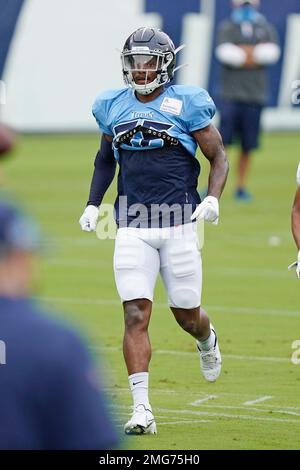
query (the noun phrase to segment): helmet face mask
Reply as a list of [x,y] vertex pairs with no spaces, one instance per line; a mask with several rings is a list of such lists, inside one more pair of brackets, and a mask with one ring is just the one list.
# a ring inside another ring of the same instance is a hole
[[123,63],[123,67],[126,72],[139,71],[143,71],[147,70],[152,71],[157,71],[161,70],[163,60],[163,56],[161,54],[157,54],[145,53],[137,51],[137,53],[133,52],[128,53],[124,53],[122,57]]
[[146,28],[140,28],[131,35],[127,40],[121,54],[122,67],[124,82],[138,93],[142,95],[149,95],[156,89],[172,80],[176,61],[175,57],[176,51],[173,43],[167,35],[158,29]]

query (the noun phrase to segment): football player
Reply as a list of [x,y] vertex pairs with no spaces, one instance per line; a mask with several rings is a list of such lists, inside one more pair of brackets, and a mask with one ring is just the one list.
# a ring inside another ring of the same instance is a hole
[[296,273],[298,280],[300,277],[300,164],[299,162],[296,179],[297,180],[298,188],[295,195],[291,216],[292,220],[292,231],[294,238],[298,251],[298,257],[296,262],[292,263],[289,267],[289,269],[296,268]]
[[[219,132],[212,123],[216,106],[206,90],[192,86],[165,86],[172,80],[176,67],[176,55],[178,51],[169,36],[160,30],[152,28],[139,28],[126,41],[121,55],[123,76],[127,87],[104,92],[97,97],[93,107],[93,114],[103,134],[100,149],[97,154],[88,204],[80,220],[82,230],[95,231],[102,199],[114,176],[117,161],[119,166],[118,183],[118,194],[115,205],[118,229],[115,243],[114,266],[116,284],[124,309],[125,329],[123,349],[134,406],[133,416],[125,425],[125,434],[156,433],[156,426],[148,396],[148,371],[151,353],[148,329],[152,309],[153,293],[157,277],[160,271],[168,296],[169,304],[177,322],[183,329],[195,338],[203,375],[210,383],[217,379],[221,370],[221,357],[216,333],[205,311],[201,307],[202,270],[195,220],[200,219],[216,224],[219,216],[219,200],[227,178],[228,162]],[[208,185],[208,196],[201,202],[197,190],[197,182],[201,167],[196,157],[197,144],[210,163],[210,171]]]

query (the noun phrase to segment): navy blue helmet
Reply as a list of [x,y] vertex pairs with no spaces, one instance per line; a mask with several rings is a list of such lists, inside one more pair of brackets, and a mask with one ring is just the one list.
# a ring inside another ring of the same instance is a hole
[[[176,60],[176,54],[181,47],[176,50],[172,41],[168,35],[159,29],[146,27],[138,29],[129,36],[124,45],[121,56],[123,76],[125,83],[139,93],[143,95],[147,95],[151,93],[157,88],[171,81],[174,75]],[[144,83],[140,84],[135,82],[132,72],[141,71],[145,72],[145,78]],[[147,74],[156,71],[156,78],[147,84]]]

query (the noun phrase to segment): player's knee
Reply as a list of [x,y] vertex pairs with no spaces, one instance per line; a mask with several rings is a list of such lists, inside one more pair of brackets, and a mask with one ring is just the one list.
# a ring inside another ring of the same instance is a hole
[[147,322],[145,312],[145,306],[144,306],[142,301],[138,301],[136,302],[132,301],[124,304],[125,320],[125,326],[127,330],[137,328],[141,329],[146,328]]
[[195,319],[190,317],[188,313],[186,317],[184,317],[176,318],[176,319],[181,328],[195,337],[198,332],[198,323]]
[[185,309],[192,309],[198,307],[200,304],[200,296],[196,289],[189,288],[180,288],[176,289],[172,289],[169,293],[169,303],[171,307]]

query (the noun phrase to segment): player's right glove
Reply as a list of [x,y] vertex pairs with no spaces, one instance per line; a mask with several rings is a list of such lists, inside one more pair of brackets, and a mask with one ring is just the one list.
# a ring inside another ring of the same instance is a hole
[[299,280],[300,276],[300,249],[298,253],[298,257],[297,261],[296,261],[289,266],[288,267],[289,270],[293,269],[295,266],[296,270],[296,275]]
[[89,205],[85,208],[84,212],[79,221],[79,223],[83,231],[91,232],[96,230],[97,222],[99,214],[99,208],[93,205]]

